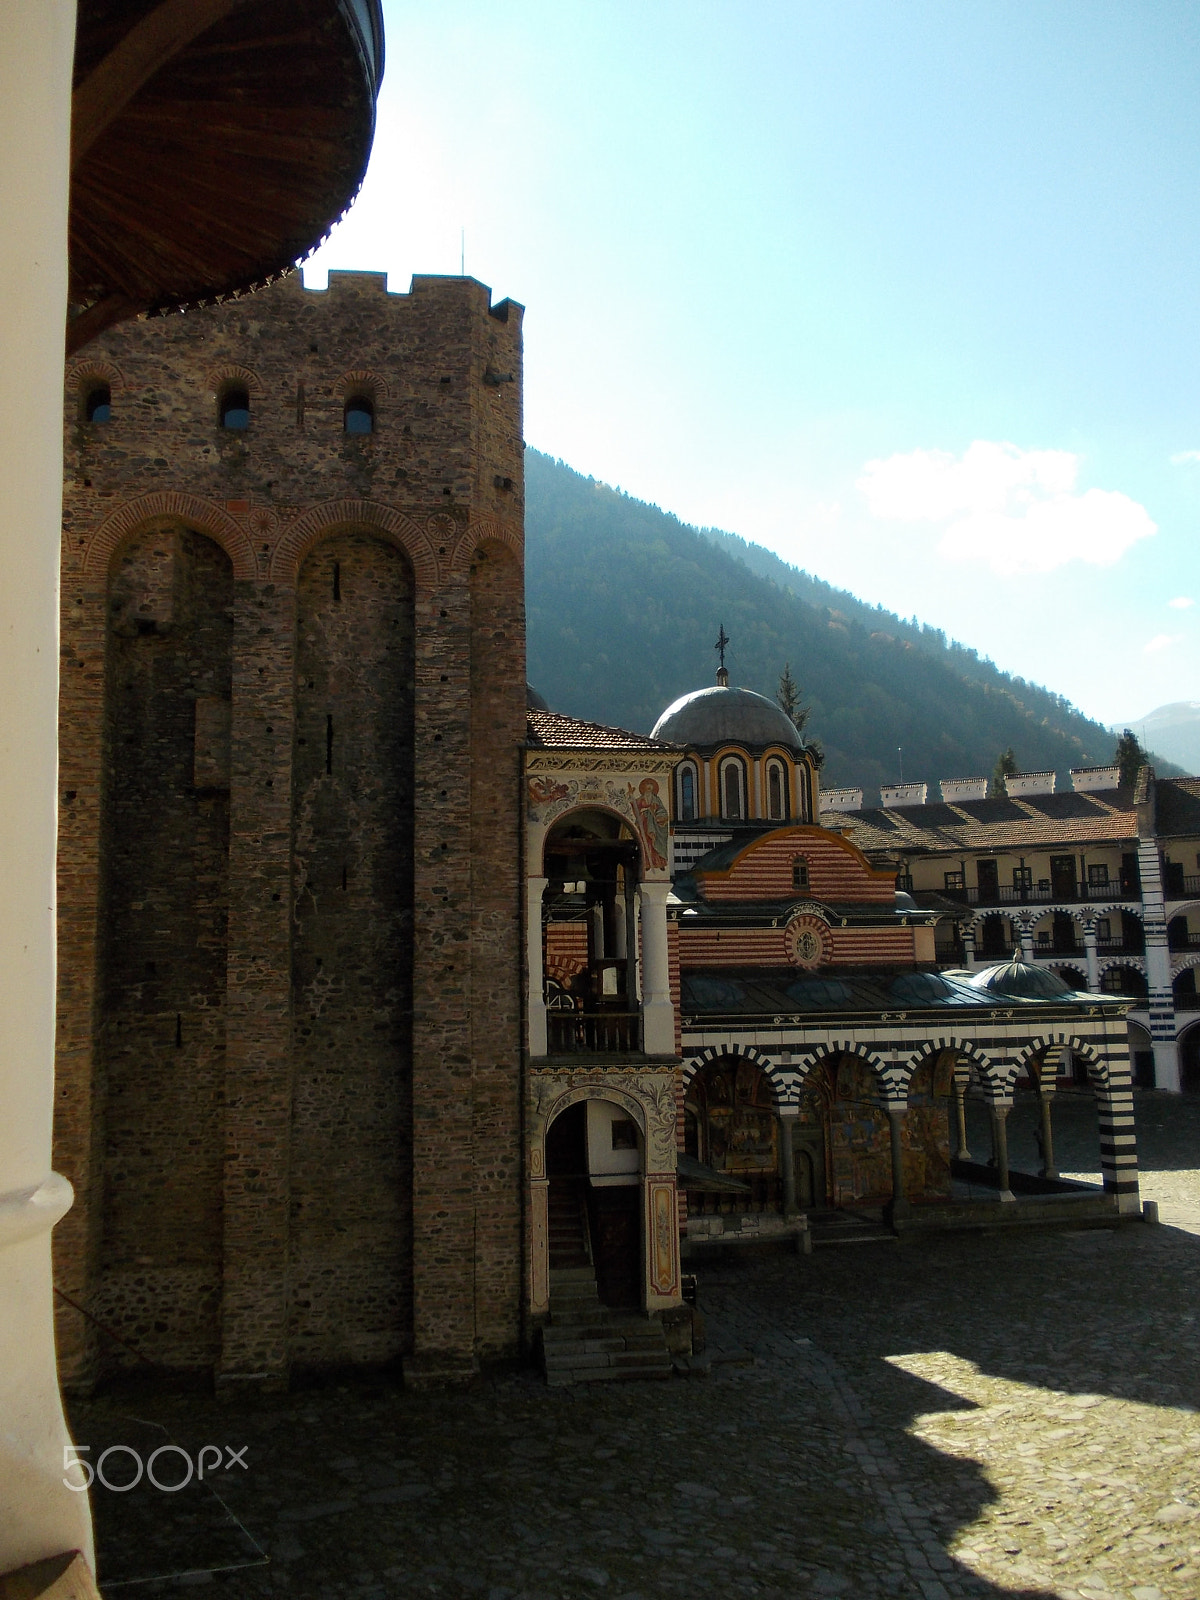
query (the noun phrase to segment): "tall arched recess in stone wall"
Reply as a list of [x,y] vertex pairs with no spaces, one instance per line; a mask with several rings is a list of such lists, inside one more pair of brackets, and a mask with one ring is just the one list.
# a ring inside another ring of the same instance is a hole
[[342,531],[322,541],[305,557],[297,577],[293,778],[293,886],[292,991],[294,1090],[292,1111],[289,1358],[299,1368],[392,1360],[410,1347],[412,1284],[412,1056],[414,585],[411,568],[402,551],[365,533]]
[[521,1145],[519,1060],[520,1054],[520,746],[525,732],[525,668],[523,575],[521,562],[507,544],[490,539],[477,547],[470,566],[470,781],[472,916],[472,985],[471,998],[475,1157],[476,1338],[480,1353],[511,1349],[515,1343],[521,1288],[520,1163],[510,1157]]
[[[230,559],[213,540],[174,522],[137,533],[115,553],[108,583],[98,936],[98,1077],[105,1084],[103,1198],[96,1317],[153,1359],[181,1368],[210,1366],[217,1356],[221,1268],[221,1105],[224,1081],[229,825],[229,745],[234,583]],[[105,1341],[112,1360],[124,1360],[118,1345]]]

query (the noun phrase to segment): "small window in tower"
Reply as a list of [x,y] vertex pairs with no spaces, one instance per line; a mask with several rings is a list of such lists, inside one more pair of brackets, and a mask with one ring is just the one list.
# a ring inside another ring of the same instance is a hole
[[809,866],[806,858],[800,856],[793,859],[792,870],[793,888],[807,892],[809,888]]
[[344,414],[344,432],[349,435],[367,435],[373,433],[375,417],[373,403],[367,396],[358,395],[347,399]]
[[250,420],[250,402],[249,391],[245,385],[236,383],[224,386],[221,391],[219,403],[219,420],[222,428],[237,430],[248,429]]
[[739,820],[744,817],[744,796],[743,773],[741,763],[735,759],[729,759],[722,765],[721,774],[722,816],[728,819]]
[[771,762],[768,767],[768,817],[772,820],[784,820],[788,814],[786,774],[780,762]]
[[694,820],[696,816],[696,777],[694,769],[686,765],[681,771],[679,780],[680,818],[684,821]]
[[109,384],[96,384],[87,391],[84,406],[84,414],[87,422],[101,424],[108,423],[111,418],[111,390]]

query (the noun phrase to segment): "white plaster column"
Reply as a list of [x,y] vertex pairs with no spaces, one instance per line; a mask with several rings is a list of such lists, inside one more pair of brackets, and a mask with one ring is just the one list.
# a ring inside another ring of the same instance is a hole
[[0,1573],[77,1547],[92,1559],[88,1500],[62,1483],[66,1434],[55,1372],[50,1229],[71,1203],[71,1186],[51,1172],[54,1043],[58,612],[62,470],[62,393],[66,303],[70,104],[75,16],[74,0],[9,0],[0,11],[0,367],[0,618],[0,877],[6,899],[0,925]]
[[794,1219],[798,1214],[795,1177],[794,1142],[794,1131],[798,1121],[798,1112],[793,1108],[786,1111],[781,1110],[777,1115],[780,1177],[783,1189],[783,1214],[786,1219]]
[[964,951],[964,966],[968,969],[972,967],[976,959],[975,948],[975,929],[973,924],[965,923],[962,927],[962,940]]
[[643,1049],[648,1054],[673,1055],[675,1051],[675,1014],[670,992],[666,904],[671,888],[670,881],[663,880],[643,880],[639,887],[641,920]]
[[1090,917],[1084,921],[1084,936],[1088,990],[1093,993],[1098,993],[1100,980],[1097,941],[1094,921]]
[[1145,958],[1148,995],[1149,1030],[1151,1035],[1156,1087],[1174,1093],[1182,1091],[1164,889],[1157,840],[1143,837],[1139,842],[1138,852],[1142,894],[1142,915],[1145,940]]
[[1015,1197],[1010,1188],[1010,1176],[1006,1126],[1007,1115],[1011,1109],[1011,1101],[992,1099],[988,1105],[992,1124],[993,1146],[1000,1202],[1015,1202]]
[[956,1066],[953,1078],[953,1089],[956,1117],[957,1147],[955,1159],[965,1162],[971,1161],[966,1124],[965,1099],[969,1079],[961,1074]]
[[548,880],[543,876],[529,876],[527,881],[526,929],[529,1054],[534,1057],[547,1055],[547,1016],[545,1000],[543,932],[542,916],[544,896]]

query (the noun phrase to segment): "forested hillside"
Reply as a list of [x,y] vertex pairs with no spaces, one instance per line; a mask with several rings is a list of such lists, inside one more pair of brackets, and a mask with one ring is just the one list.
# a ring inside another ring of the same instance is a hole
[[999,751],[1012,747],[1021,770],[1057,769],[1064,784],[1068,767],[1110,761],[1114,736],[1056,694],[1006,674],[941,633],[864,604],[733,535],[687,525],[530,449],[525,457],[529,679],[555,710],[647,732],[662,710],[681,693],[715,682],[714,640],[722,622],[733,642],[727,657],[733,683],[773,696],[786,661],[812,711],[807,731],[826,751],[826,786],[897,781],[901,745],[906,782],[991,773]]

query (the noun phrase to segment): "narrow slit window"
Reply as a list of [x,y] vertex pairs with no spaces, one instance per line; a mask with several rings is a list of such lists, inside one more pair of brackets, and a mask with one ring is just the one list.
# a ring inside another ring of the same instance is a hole
[[803,857],[798,857],[793,860],[792,871],[793,889],[808,891],[810,886],[808,861]]
[[219,420],[222,428],[237,430],[248,429],[250,421],[250,396],[246,385],[232,384],[222,388],[219,405]]
[[89,389],[86,395],[84,409],[85,418],[88,423],[105,424],[111,420],[111,387],[106,384],[98,384]]
[[782,764],[773,761],[768,767],[768,817],[772,820],[785,820],[787,813],[787,788],[786,777]]
[[694,770],[690,767],[683,767],[680,776],[680,814],[681,820],[688,821],[694,820],[696,815],[696,779]]
[[373,403],[368,397],[359,395],[347,400],[344,413],[344,432],[349,435],[368,435],[374,432],[375,415]]
[[729,760],[723,765],[721,773],[722,808],[723,816],[728,819],[739,820],[744,817],[744,798],[743,775],[741,765],[737,760]]

